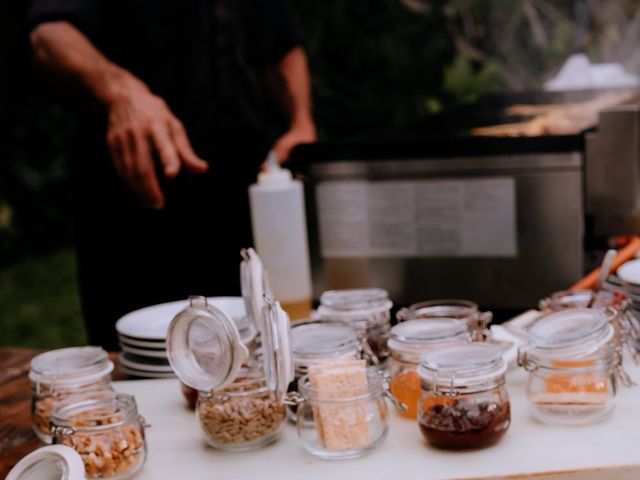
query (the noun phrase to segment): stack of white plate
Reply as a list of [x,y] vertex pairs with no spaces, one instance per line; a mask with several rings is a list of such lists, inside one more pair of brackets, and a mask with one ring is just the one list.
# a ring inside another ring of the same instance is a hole
[[[150,306],[130,313],[117,320],[116,327],[120,346],[122,351],[119,355],[119,361],[123,372],[132,376],[144,378],[166,378],[175,376],[168,362],[166,350],[166,337],[169,325],[177,313],[187,306],[189,302],[185,300]],[[240,297],[212,297],[207,299],[209,303],[219,307],[235,320],[243,338],[255,337],[254,329],[247,319],[244,300]]]

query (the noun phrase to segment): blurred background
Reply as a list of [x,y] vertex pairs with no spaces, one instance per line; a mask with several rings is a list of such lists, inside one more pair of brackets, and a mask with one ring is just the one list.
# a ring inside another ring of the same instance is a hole
[[[368,0],[364,2],[291,0],[303,25],[312,78],[315,118],[321,140],[355,139],[379,131],[392,131],[476,102],[494,93],[538,91],[544,81],[555,75],[571,52],[585,51],[593,62],[620,62],[629,72],[640,73],[640,0],[592,0],[588,2],[537,0]],[[73,247],[73,145],[77,128],[63,100],[44,88],[33,69],[23,23],[26,1],[9,1],[0,6],[0,346],[22,346],[52,348],[85,342],[76,287]]]

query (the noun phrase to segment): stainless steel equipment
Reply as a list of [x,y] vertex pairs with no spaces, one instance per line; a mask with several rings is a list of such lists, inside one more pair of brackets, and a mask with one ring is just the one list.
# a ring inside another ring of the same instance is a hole
[[[595,238],[640,232],[640,104],[627,103],[601,111],[596,129],[565,136],[542,135],[533,137],[487,138],[459,135],[473,126],[474,119],[463,118],[465,131],[445,121],[441,137],[434,136],[433,126],[410,131],[410,139],[309,145],[295,152],[295,158],[306,163],[308,221],[316,298],[324,289],[378,286],[388,290],[396,303],[408,304],[429,298],[467,298],[493,309],[528,308],[550,292],[566,288],[584,274],[586,248]],[[571,105],[572,116],[605,100]],[[557,99],[542,99],[542,108],[536,111],[556,110]],[[481,111],[482,125],[495,123],[495,117]],[[429,131],[429,138],[421,137],[420,131]],[[494,110],[504,112],[504,103]]]
[[316,297],[325,289],[377,286],[387,289],[396,303],[405,304],[431,298],[468,298],[490,307],[508,309],[531,305],[549,292],[566,287],[583,273],[583,188],[581,143],[572,137],[552,139],[515,139],[500,140],[468,139],[446,145],[442,142],[425,142],[407,149],[405,144],[385,144],[383,149],[364,144],[350,144],[348,149],[323,145],[308,149],[307,204]]
[[601,112],[597,131],[586,134],[586,205],[588,214],[593,217],[593,230],[596,235],[617,235],[633,233],[640,233],[640,104],[633,103],[611,108]]

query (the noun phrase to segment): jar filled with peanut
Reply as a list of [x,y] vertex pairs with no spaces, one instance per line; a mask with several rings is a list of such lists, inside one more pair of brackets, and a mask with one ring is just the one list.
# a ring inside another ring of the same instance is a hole
[[196,412],[204,439],[209,446],[224,450],[239,451],[259,448],[277,439],[285,419],[285,409],[284,398],[289,384],[293,379],[293,365],[290,359],[289,334],[289,320],[277,303],[268,305],[269,318],[261,324],[262,352],[259,363],[249,362],[249,352],[241,340],[237,327],[227,314],[213,305],[209,305],[204,297],[191,297],[189,306],[177,315],[170,325],[167,339],[169,363],[182,382],[199,392]]
[[196,410],[205,440],[210,446],[224,450],[237,451],[250,450],[264,446],[276,440],[284,422],[285,416],[285,408],[282,397],[279,393],[268,388],[266,380],[261,378],[240,377],[226,388],[212,392],[200,392]]
[[109,359],[107,353],[101,347],[88,346],[86,347],[74,347],[55,350],[43,353],[32,359],[29,377],[31,382],[32,398],[31,408],[34,433],[45,443],[51,443],[51,435],[50,424],[52,407],[54,403],[71,395],[99,390],[111,391],[111,373],[113,369],[113,364]]
[[130,395],[104,391],[72,396],[54,404],[52,416],[52,433],[53,443],[70,447],[80,454],[83,460],[87,479],[115,479],[119,480],[129,478],[141,469],[146,459],[146,447],[144,429],[144,419],[138,415],[135,399]]

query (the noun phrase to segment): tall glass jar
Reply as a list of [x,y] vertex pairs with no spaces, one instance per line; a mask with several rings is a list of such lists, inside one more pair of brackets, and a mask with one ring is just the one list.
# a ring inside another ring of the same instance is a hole
[[34,433],[45,443],[51,443],[50,423],[52,406],[54,402],[74,394],[96,390],[111,390],[111,373],[114,367],[106,352],[100,347],[90,346],[86,347],[74,347],[55,350],[40,354],[32,359],[29,377],[31,384],[32,398],[31,409]]
[[477,342],[467,344],[446,346],[422,355],[418,371],[421,382],[421,393],[419,407],[419,424],[422,434],[432,446],[445,449],[463,449],[488,447],[496,443],[504,436],[510,425],[510,405],[509,398],[505,385],[506,366],[499,348],[490,344]]
[[410,320],[398,324],[391,329],[391,337],[388,344],[391,355],[389,367],[390,378],[389,382],[391,392],[400,407],[399,413],[406,418],[415,419],[420,395],[420,381],[417,370],[420,360],[420,355],[437,348],[451,344],[469,342],[470,336],[466,322],[454,319],[441,318],[426,322],[419,320]]
[[393,305],[386,290],[378,288],[368,288],[366,289],[355,289],[335,290],[324,292],[320,298],[320,305],[317,311],[322,319],[338,320],[350,323],[357,332],[360,338],[364,339],[371,352],[372,363],[384,363],[389,355],[387,344],[391,327],[391,309]]
[[407,308],[400,309],[396,315],[398,322],[414,319],[424,319],[453,318],[466,321],[470,332],[474,340],[482,340],[485,336],[493,316],[491,312],[481,312],[477,304],[471,301],[459,299],[444,299],[419,302],[411,305]]
[[297,419],[297,429],[304,448],[313,455],[325,459],[339,459],[359,457],[379,446],[387,436],[388,428],[388,411],[384,397],[385,393],[384,379],[380,372],[372,368],[366,369],[363,360],[355,360],[351,362],[361,362],[361,365],[348,364],[344,366],[333,365],[326,367],[331,370],[334,366],[339,373],[335,375],[329,374],[330,381],[324,382],[314,381],[314,369],[322,366],[316,365],[299,381],[299,389],[304,401],[298,406]]
[[[310,366],[323,362],[344,359],[358,359],[361,354],[361,342],[358,338],[357,334],[350,324],[335,320],[310,320],[297,323],[291,328],[291,349],[295,372],[295,377],[289,386],[289,392],[298,392],[298,381],[307,373]],[[296,405],[290,405],[287,410],[288,418],[294,422],[296,418]]]
[[608,417],[615,405],[618,378],[626,384],[628,379],[622,370],[620,348],[616,345],[613,328],[603,310],[584,309],[568,309],[550,314],[536,322],[528,332],[529,344],[520,348],[518,363],[528,371],[527,398],[532,415],[542,422],[554,425],[577,425],[594,423]]
[[86,478],[91,479],[105,478],[121,480],[132,477],[142,468],[146,459],[146,447],[143,418],[139,416],[134,397],[130,395],[103,391],[69,397],[55,404],[52,415],[52,429],[53,443],[70,447],[80,454],[84,463]]
[[293,379],[293,365],[290,358],[289,321],[277,302],[267,306],[269,317],[260,322],[261,327],[262,349],[258,364],[247,362],[250,357],[249,351],[242,341],[236,325],[228,315],[213,305],[208,304],[204,297],[191,297],[189,306],[179,313],[170,324],[167,339],[168,358],[173,370],[184,384],[199,391],[196,412],[204,439],[212,447],[224,450],[237,451],[257,449],[278,439],[285,417],[284,399],[289,384]]

